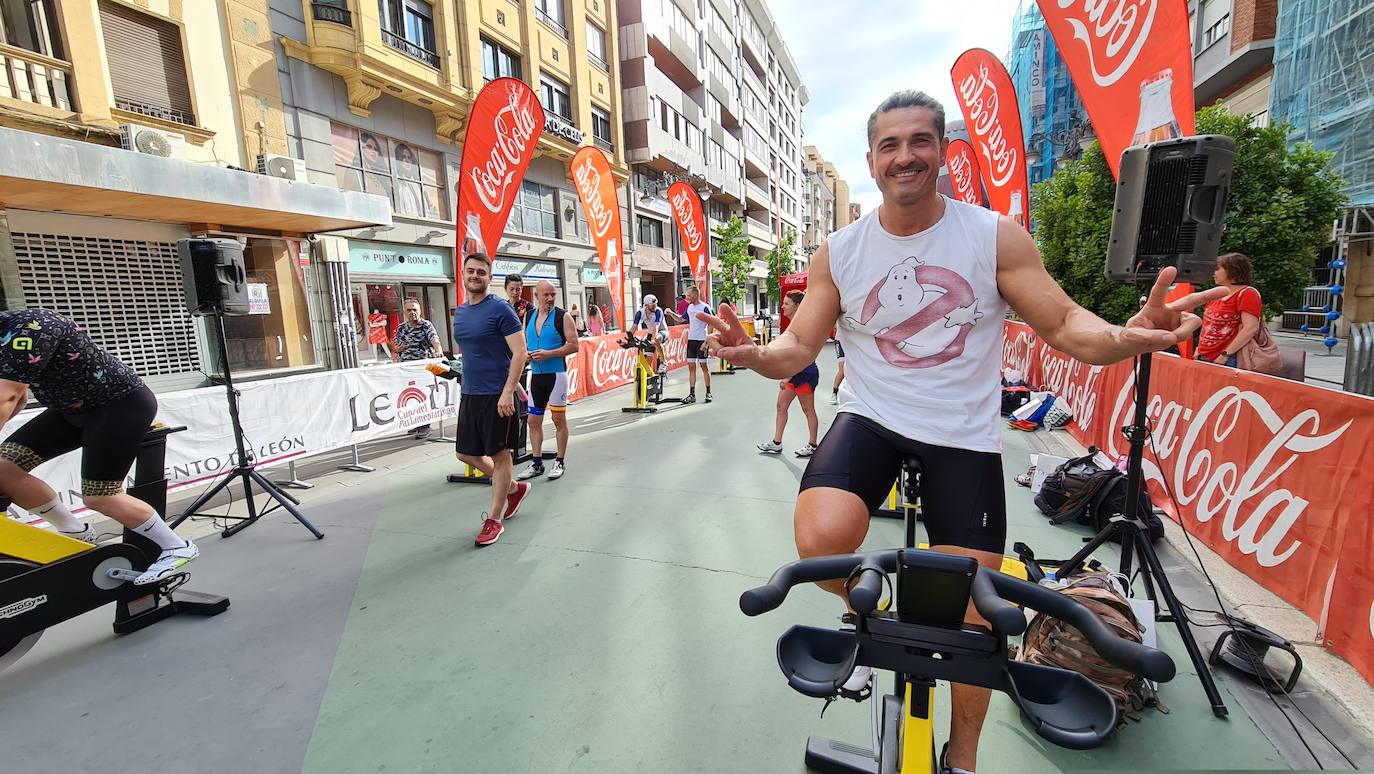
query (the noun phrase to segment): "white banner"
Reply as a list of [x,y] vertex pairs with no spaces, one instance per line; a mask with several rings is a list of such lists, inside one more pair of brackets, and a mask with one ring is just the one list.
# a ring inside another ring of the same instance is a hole
[[[439,379],[424,368],[436,360],[421,360],[380,366],[316,373],[238,384],[240,420],[248,444],[259,466],[273,465],[399,433],[408,429],[456,417],[459,391],[455,381]],[[188,430],[168,436],[166,471],[170,491],[205,484],[232,469],[236,450],[225,390],[220,386],[160,394],[157,421],[171,427],[186,426]],[[58,491],[62,500],[75,510],[80,509],[80,451],[41,464],[33,473]],[[0,441],[40,412],[26,411],[0,431]]]

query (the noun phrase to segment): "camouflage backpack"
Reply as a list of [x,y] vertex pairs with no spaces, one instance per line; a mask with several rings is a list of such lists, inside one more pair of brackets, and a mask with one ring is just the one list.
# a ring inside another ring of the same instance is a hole
[[[1121,725],[1145,707],[1155,707],[1166,713],[1168,710],[1159,701],[1157,693],[1144,678],[1103,660],[1079,631],[1059,619],[1038,613],[1026,630],[1018,658],[1027,662],[1070,670],[1082,674],[1107,691],[1116,704]],[[1071,576],[1067,585],[1057,590],[1090,609],[1115,633],[1124,639],[1140,643],[1144,631],[1128,602],[1111,582],[1111,575],[1106,572],[1092,572]]]

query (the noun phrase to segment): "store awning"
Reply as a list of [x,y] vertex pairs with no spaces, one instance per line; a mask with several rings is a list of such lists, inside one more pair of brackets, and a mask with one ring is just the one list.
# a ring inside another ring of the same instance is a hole
[[0,127],[0,205],[13,208],[186,224],[212,224],[228,232],[237,229],[307,233],[392,224],[390,203],[383,197],[208,165],[176,160],[80,141]]

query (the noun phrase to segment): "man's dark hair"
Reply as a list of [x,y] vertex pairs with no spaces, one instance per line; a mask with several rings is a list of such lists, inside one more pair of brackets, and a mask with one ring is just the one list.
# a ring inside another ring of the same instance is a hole
[[517,273],[514,273],[506,275],[503,285],[504,287],[508,287],[513,282],[519,282],[523,283],[523,278]]
[[1236,252],[1220,255],[1216,261],[1226,272],[1228,277],[1234,284],[1247,286],[1253,284],[1253,267],[1249,258],[1245,254]]
[[804,292],[797,290],[792,290],[787,293],[785,297],[800,305],[804,299]]
[[464,266],[469,261],[476,260],[486,265],[489,270],[491,269],[492,263],[491,259],[483,252],[475,252],[468,255],[464,258]]
[[898,109],[917,107],[929,109],[934,115],[938,139],[943,138],[945,133],[945,111],[940,102],[923,91],[909,90],[902,90],[894,93],[884,100],[870,116],[867,125],[868,142],[871,148],[875,137],[877,120],[881,114]]

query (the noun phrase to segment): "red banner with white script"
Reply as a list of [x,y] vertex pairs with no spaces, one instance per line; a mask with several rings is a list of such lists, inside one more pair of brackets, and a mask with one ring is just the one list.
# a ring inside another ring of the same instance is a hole
[[708,275],[709,244],[701,198],[691,186],[684,182],[676,182],[668,189],[668,199],[678,227],[694,280],[706,303],[710,303],[710,283]]
[[614,177],[605,154],[593,145],[580,148],[571,161],[571,173],[601,260],[603,273],[608,283],[618,327],[624,331],[625,321],[623,278],[623,248],[619,204]]
[[456,254],[457,302],[463,302],[462,260],[467,255],[480,250],[493,258],[527,168],[534,154],[545,121],[543,109],[533,91],[522,81],[511,78],[496,78],[482,89],[473,105],[463,146],[456,214],[458,237]]
[[[808,271],[793,274],[785,275],[780,278],[780,293],[784,297],[790,292],[794,290],[805,292],[808,282]],[[786,307],[781,307],[779,311],[780,315],[780,325],[779,332],[785,332],[790,324],[791,318],[782,311]]]
[[[597,337],[580,339],[579,351],[568,359],[569,378],[580,380],[576,388],[570,387],[570,399],[590,396],[633,383],[637,349],[623,349],[624,333],[618,333]],[[663,345],[669,369],[673,370],[686,364],[686,355],[688,326],[671,326],[669,330],[669,340]]]
[[957,199],[966,203],[981,206],[983,203],[981,174],[976,156],[971,145],[962,139],[955,139],[950,142],[947,151],[946,163],[953,192]]
[[1006,69],[996,56],[983,49],[970,49],[959,56],[951,71],[956,96],[966,123],[992,209],[1009,216],[1025,227],[1028,223],[1029,198],[1023,136],[1016,94]]
[[[1155,448],[1147,451],[1143,469],[1152,500],[1230,564],[1324,625],[1330,646],[1374,682],[1374,652],[1371,648],[1371,608],[1374,604],[1374,571],[1368,562],[1374,491],[1374,468],[1364,463],[1374,452],[1374,399],[1171,356],[1155,355],[1147,406]],[[1091,367],[1050,348],[1024,324],[1005,324],[1003,365],[1023,371],[1029,384],[1064,397],[1075,417],[1068,430],[1084,445],[1095,445],[1117,460],[1128,452],[1120,428],[1130,422],[1134,396],[1134,374],[1130,363]]]
[[1139,143],[1192,135],[1195,131],[1194,112],[1193,59],[1187,3],[1183,0],[1036,0],[1082,99],[1113,176],[1117,176],[1121,156],[1126,148]]

